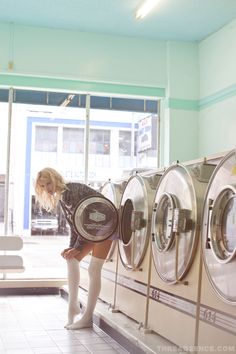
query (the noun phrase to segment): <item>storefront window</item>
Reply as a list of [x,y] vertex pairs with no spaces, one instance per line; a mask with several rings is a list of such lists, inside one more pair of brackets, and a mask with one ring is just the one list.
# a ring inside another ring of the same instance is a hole
[[63,152],[66,153],[83,153],[84,151],[84,131],[83,129],[73,128],[68,128],[64,127],[63,130]]
[[131,131],[119,131],[119,155],[124,156],[131,156]]
[[[25,261],[26,268],[24,273],[16,274],[7,274],[8,279],[18,278],[33,279],[51,278],[52,279],[66,277],[66,267],[60,253],[69,244],[69,229],[65,220],[58,210],[51,214],[39,208],[35,199],[34,182],[38,171],[45,167],[53,167],[62,174],[66,181],[85,182],[86,170],[87,168],[88,182],[93,187],[98,188],[109,179],[114,181],[138,167],[156,167],[157,157],[157,126],[154,121],[158,116],[152,115],[151,120],[147,118],[150,114],[122,110],[100,109],[90,108],[89,120],[86,125],[86,107],[58,107],[17,103],[13,102],[12,107],[10,140],[8,131],[9,111],[9,104],[5,101],[0,103],[1,114],[0,119],[1,126],[0,135],[0,232],[4,234],[6,217],[4,209],[6,198],[6,180],[9,185],[7,200],[8,209],[7,214],[7,235],[20,235],[25,242],[21,253]],[[10,161],[8,181],[6,171],[7,161]],[[91,104],[102,104],[100,96],[99,101],[91,100]],[[86,143],[88,143],[88,156],[86,161],[85,150]],[[10,155],[8,155],[8,140],[10,144]],[[36,91],[33,97],[37,97]],[[122,104],[122,100],[116,103]],[[27,97],[25,91],[23,96]],[[81,104],[85,101],[83,97]],[[88,137],[88,141],[84,140]]]
[[90,132],[90,153],[92,154],[96,154],[109,155],[110,153],[110,132],[109,130],[105,130],[91,129]]
[[58,131],[57,127],[40,126],[36,126],[35,137],[35,151],[50,152],[56,152],[57,150],[57,135],[58,135],[57,131]]

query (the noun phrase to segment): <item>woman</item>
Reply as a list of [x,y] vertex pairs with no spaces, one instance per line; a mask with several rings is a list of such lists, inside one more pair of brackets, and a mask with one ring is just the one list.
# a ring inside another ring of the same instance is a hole
[[[68,329],[79,329],[92,326],[92,320],[93,314],[100,291],[101,287],[101,270],[112,243],[112,238],[98,243],[89,242],[82,239],[73,226],[70,216],[78,202],[85,197],[93,195],[97,195],[101,196],[101,194],[84,184],[78,183],[65,183],[64,179],[57,171],[52,168],[45,168],[38,172],[35,183],[36,198],[40,205],[48,211],[56,211],[59,203],[70,226],[71,232],[69,247],[63,250],[61,254],[67,263],[68,275],[69,304],[68,309],[68,323],[64,326]],[[79,320],[74,322],[75,317],[79,314],[80,308],[78,301],[78,293],[80,277],[80,271],[79,262],[90,252],[92,252],[90,263],[88,268],[89,282],[88,296],[87,305],[85,311]]]

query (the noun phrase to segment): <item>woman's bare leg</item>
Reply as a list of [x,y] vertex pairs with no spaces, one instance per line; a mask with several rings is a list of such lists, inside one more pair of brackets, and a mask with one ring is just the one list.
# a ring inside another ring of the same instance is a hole
[[109,252],[111,245],[113,241],[111,240],[105,240],[105,241],[94,244],[92,251],[92,256],[105,260]]
[[90,262],[88,270],[89,278],[89,284],[88,297],[86,309],[83,315],[80,320],[66,327],[69,329],[79,329],[88,327],[92,326],[92,318],[93,314],[97,301],[101,288],[101,273],[102,267],[109,251],[111,246],[112,241],[109,240],[96,244],[93,247],[92,256]]

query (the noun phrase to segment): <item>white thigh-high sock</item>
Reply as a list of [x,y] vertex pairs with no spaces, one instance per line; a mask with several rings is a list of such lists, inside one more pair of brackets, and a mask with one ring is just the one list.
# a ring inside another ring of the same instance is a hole
[[103,259],[97,258],[92,256],[90,262],[88,269],[89,279],[89,286],[88,293],[87,306],[85,311],[80,319],[74,323],[69,326],[67,326],[67,329],[79,329],[89,327],[93,326],[92,325],[92,320],[93,314],[97,301],[101,288],[101,271],[105,260]]
[[65,327],[72,324],[74,321],[75,316],[80,313],[80,307],[78,301],[78,295],[80,276],[80,266],[79,261],[74,258],[67,260],[68,280],[68,290],[69,294],[68,305],[68,321]]

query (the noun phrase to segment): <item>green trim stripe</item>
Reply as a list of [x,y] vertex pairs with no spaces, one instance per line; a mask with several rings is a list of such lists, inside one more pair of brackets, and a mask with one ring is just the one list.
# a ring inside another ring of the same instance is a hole
[[181,110],[197,111],[198,109],[198,101],[196,100],[185,100],[181,99],[169,98],[166,103],[167,107],[167,108]]
[[236,84],[235,84],[226,88],[198,101],[199,100],[186,100],[180,99],[170,98],[166,100],[166,108],[175,109],[186,110],[195,111],[199,111],[223,101],[228,99],[229,98],[236,96]]
[[119,84],[98,82],[88,82],[84,81],[76,80],[49,78],[45,78],[29,76],[18,75],[4,74],[0,74],[0,85],[8,87],[15,87],[36,88],[52,90],[74,91],[83,92],[91,92],[117,94],[122,94],[142,96],[153,97],[165,97],[165,89],[163,88],[150,87],[130,85]]
[[[62,79],[52,78],[22,75],[8,74],[2,73],[0,76],[0,86],[7,87],[17,87],[50,90],[57,90],[70,92],[74,91],[79,92],[83,92],[116,94],[140,96],[165,98],[165,92],[165,88],[142,86],[119,84],[113,83],[93,82],[69,79]],[[165,108],[180,110],[195,111],[201,110],[232,97],[236,96],[236,83],[226,88],[200,100],[191,100],[172,98],[166,98],[165,101]]]
[[234,84],[222,90],[217,92],[214,94],[200,100],[199,103],[199,109],[201,110],[213,105],[219,102],[223,101],[236,95],[236,84]]

